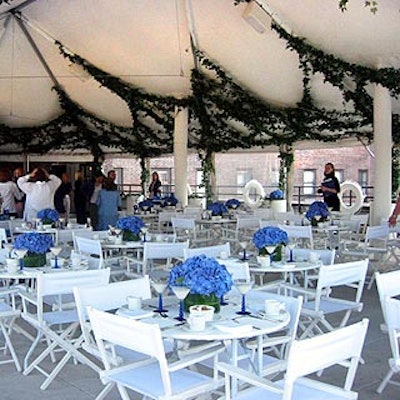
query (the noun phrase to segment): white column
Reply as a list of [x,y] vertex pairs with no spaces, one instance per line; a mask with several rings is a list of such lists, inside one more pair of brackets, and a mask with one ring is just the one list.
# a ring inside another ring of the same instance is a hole
[[188,140],[188,108],[180,109],[176,108],[174,130],[174,154],[175,176],[175,194],[181,206],[185,207],[188,201],[187,186],[188,179],[187,178],[187,158],[188,148],[187,144]]
[[390,215],[391,209],[391,182],[392,172],[391,168],[392,164],[391,149],[392,151],[391,120],[391,99],[389,91],[380,85],[376,85],[374,99],[374,138],[375,162],[374,197],[371,213],[371,225],[376,225],[380,224],[381,218],[386,218]]

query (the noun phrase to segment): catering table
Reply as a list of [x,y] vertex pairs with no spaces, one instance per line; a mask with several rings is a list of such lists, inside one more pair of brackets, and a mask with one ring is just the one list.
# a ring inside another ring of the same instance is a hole
[[[161,314],[155,312],[150,317],[147,311],[154,310],[155,299],[143,302],[143,318],[139,319],[143,322],[154,324],[159,324],[161,331],[163,337],[177,341],[186,341],[190,342],[203,341],[218,341],[225,345],[230,356],[230,362],[235,366],[238,364],[239,344],[242,340],[252,338],[257,340],[258,354],[256,369],[258,371],[262,371],[262,351],[263,335],[279,331],[285,328],[288,324],[290,320],[290,316],[288,312],[284,310],[277,316],[269,316],[264,314],[264,298],[261,291],[250,291],[246,296],[247,310],[251,313],[248,315],[240,315],[236,313],[241,309],[241,299],[235,295],[225,296],[229,305],[221,306],[221,311],[214,315],[213,321],[207,322],[206,327],[203,331],[197,331],[191,330],[188,323],[177,320],[174,317],[178,315],[178,300],[173,296],[169,296],[164,299],[164,304],[170,312]],[[117,311],[118,314],[130,318],[129,311],[126,307]],[[132,310],[132,318],[138,318],[137,311]]]

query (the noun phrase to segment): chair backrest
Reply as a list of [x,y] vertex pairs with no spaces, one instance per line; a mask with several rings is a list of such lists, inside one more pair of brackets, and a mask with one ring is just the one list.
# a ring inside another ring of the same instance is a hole
[[179,229],[194,230],[195,228],[195,222],[194,218],[183,218],[173,217],[170,219],[175,232],[175,229]]
[[92,239],[84,237],[79,236],[75,236],[74,239],[76,250],[74,250],[74,254],[76,253],[81,258],[87,260],[89,264],[89,269],[100,269],[104,267],[105,263],[104,257],[102,249],[100,239]]
[[44,311],[43,308],[44,302],[43,300],[45,296],[72,294],[73,292],[73,288],[77,286],[93,286],[104,285],[109,282],[110,274],[110,270],[108,267],[107,269],[82,271],[74,271],[51,273],[46,274],[42,273],[38,274],[37,283],[37,315],[39,320],[42,320]]
[[72,233],[73,237],[74,247],[74,249],[78,251],[76,241],[78,237],[83,238],[85,238],[95,240],[102,240],[108,238],[109,232],[108,230],[100,231],[93,231],[89,229],[80,230],[82,229],[80,229]]
[[285,231],[290,239],[302,239],[307,242],[309,242],[310,247],[313,248],[314,246],[313,239],[312,226],[310,225],[306,226],[288,225],[279,225],[279,228]]
[[[293,251],[293,256],[295,260],[299,258],[303,260],[308,260],[310,252],[318,254],[321,261],[323,265],[330,265],[334,264],[336,251],[333,249],[334,250],[324,249],[313,249],[295,248]],[[290,250],[286,249],[287,253]]]
[[261,219],[259,222],[259,228],[263,228],[267,226],[276,226],[276,227],[280,225],[280,221],[273,220],[269,220]]
[[208,257],[217,258],[220,256],[221,252],[223,252],[229,257],[231,254],[230,245],[227,241],[227,243],[219,245],[202,247],[184,249],[184,258],[185,260],[190,257],[203,254],[207,256]]
[[384,305],[386,317],[390,343],[392,354],[393,360],[397,366],[400,361],[399,345],[400,335],[400,300],[387,297],[384,300]]
[[75,286],[73,289],[74,295],[84,341],[84,346],[85,350],[97,356],[100,356],[91,333],[92,332],[86,307],[91,306],[102,311],[107,311],[116,309],[126,304],[126,297],[132,295],[146,299],[151,298],[151,291],[149,278],[147,275],[141,278],[122,281],[94,286]]
[[350,286],[350,285],[356,289],[356,293],[354,301],[359,302],[361,298],[366,277],[369,261],[368,257],[364,260],[352,261],[338,264],[328,265],[322,265],[319,270],[316,292],[315,307],[318,311],[320,301],[326,290],[334,287],[343,286]]
[[221,260],[220,264],[225,266],[228,271],[232,276],[232,280],[241,279],[250,280],[250,273],[249,266],[248,262],[240,262],[233,260]]
[[[160,329],[157,324],[149,324],[107,313],[89,307],[88,310],[89,317],[105,369],[110,371],[111,367],[106,348],[106,344],[109,343],[143,354],[149,357],[157,359],[164,387],[164,393],[167,398],[172,392],[171,383]],[[163,397],[161,392],[160,397]]]
[[388,297],[392,297],[400,295],[400,270],[391,271],[386,273],[375,272],[376,284],[380,302],[385,324],[387,325],[387,321],[385,303],[385,299]]
[[370,246],[382,248],[386,248],[388,239],[389,237],[389,227],[387,224],[386,226],[382,225],[378,225],[376,226],[368,226],[366,230],[365,237],[365,242],[366,246]]
[[166,260],[165,266],[168,267],[170,264],[172,259],[184,260],[184,250],[189,247],[189,240],[187,240],[183,242],[145,242],[143,252],[143,274],[146,275],[151,260]]
[[355,375],[360,358],[369,322],[368,319],[363,319],[361,322],[307,339],[293,342],[288,359],[288,363],[285,378],[283,400],[291,400],[293,391],[293,385],[297,378],[319,371],[336,364],[343,364],[343,362],[350,360],[344,387],[345,391],[350,391],[354,381]]

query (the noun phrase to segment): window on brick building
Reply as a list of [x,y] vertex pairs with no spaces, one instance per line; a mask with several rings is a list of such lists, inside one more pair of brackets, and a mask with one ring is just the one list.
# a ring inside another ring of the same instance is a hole
[[368,186],[368,170],[366,169],[359,169],[358,172],[358,182],[362,188]]
[[245,186],[247,182],[251,180],[253,176],[252,170],[250,169],[246,170],[237,170],[236,177],[236,182],[238,187],[237,189],[237,193],[241,194],[243,186]]
[[315,185],[316,187],[316,170],[314,169],[306,169],[308,170],[303,170],[303,178],[304,194],[307,195],[314,195],[316,192]]
[[172,174],[171,172],[171,168],[160,168],[156,170],[158,174],[162,185],[161,190],[162,188],[162,195],[166,195],[172,192],[172,185],[171,178]]
[[339,182],[343,182],[344,180],[344,170],[342,169],[335,169],[335,175]]

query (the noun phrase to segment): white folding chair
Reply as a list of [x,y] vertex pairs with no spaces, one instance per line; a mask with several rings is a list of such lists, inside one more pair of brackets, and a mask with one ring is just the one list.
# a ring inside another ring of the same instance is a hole
[[[83,341],[81,346],[86,352],[99,359],[102,359],[95,341],[86,308],[90,306],[102,311],[109,311],[117,309],[126,304],[126,297],[130,295],[134,295],[143,299],[143,300],[151,298],[150,282],[148,276],[96,286],[84,287],[74,287],[74,295],[78,312]],[[134,352],[127,352],[117,346],[109,349],[110,353],[109,358],[113,365],[118,365],[127,359],[131,361],[137,361],[144,358],[141,354]],[[108,384],[97,398],[102,398],[108,393],[113,385]]]
[[198,231],[195,221],[195,219],[190,217],[186,218],[179,217],[172,217],[171,220],[173,231],[176,235],[178,241],[184,241],[189,239],[191,245],[195,246],[201,243],[208,242],[209,238]]
[[[217,363],[217,369],[225,374],[225,395],[224,399],[229,400],[233,398],[237,400],[257,400],[261,399],[276,400],[319,400],[323,399],[348,400],[358,398],[357,393],[351,390],[360,360],[369,321],[365,319],[360,322],[328,333],[304,340],[293,342],[289,353],[286,372],[283,380],[272,381],[226,363]],[[335,365],[340,365],[347,369],[343,387],[338,384],[329,384],[306,376]],[[243,385],[243,389],[231,396],[232,391],[230,382],[231,378],[247,384]]]
[[292,211],[287,211],[289,212],[275,212],[274,215],[274,220],[278,221],[282,224],[287,225],[302,225],[303,219],[304,221],[304,216],[300,214],[297,214]]
[[[219,381],[216,373],[211,377],[188,368],[208,358],[214,358],[214,363],[219,353],[223,351],[223,347],[219,346],[192,354],[171,364],[167,362],[165,351],[159,325],[145,323],[89,308],[88,312],[91,324],[102,359],[105,370],[100,372],[101,379],[106,384],[116,385],[122,399],[129,400],[127,389],[148,398],[164,400],[172,399],[184,400],[202,395],[211,396],[211,392],[218,387]],[[120,346],[144,355],[147,359],[116,366],[112,366],[107,349],[109,344]]]
[[[128,265],[127,266],[127,271],[128,275],[131,273],[136,274],[140,273],[145,275],[151,271],[155,266],[156,261],[162,261],[161,268],[169,268],[173,260],[183,260],[184,256],[184,250],[188,248],[189,244],[189,239],[184,242],[177,242],[173,243],[163,242],[145,242],[143,250],[143,261],[127,258]],[[131,271],[134,266],[137,271]]]
[[314,248],[313,234],[311,225],[306,226],[288,225],[278,225],[278,227],[286,232],[288,236],[289,240],[299,243],[303,247],[308,247],[312,249]]
[[[36,285],[36,293],[21,292],[23,311],[21,315],[24,320],[37,330],[37,335],[25,357],[24,364],[24,375],[28,375],[35,369],[47,377],[40,387],[44,391],[58,374],[71,357],[95,370],[100,368],[78,350],[82,342],[82,336],[74,340],[73,336],[79,324],[79,318],[76,308],[64,310],[60,309],[48,311],[44,301],[45,296],[58,296],[71,295],[75,286],[90,286],[103,285],[109,282],[110,272],[109,268],[100,270],[74,271],[51,273],[38,273]],[[41,366],[42,361],[49,355],[55,363],[54,349],[61,349],[66,353],[50,373],[44,370]],[[46,340],[47,345],[45,350],[29,364],[30,359],[42,338]],[[56,330],[63,326],[61,331]]]
[[158,228],[159,232],[169,233],[173,232],[172,224],[171,222],[171,218],[176,217],[178,215],[176,211],[163,211],[158,214]]
[[254,290],[248,294],[249,300],[256,299],[268,300],[271,299],[276,300],[285,305],[285,310],[290,314],[290,322],[282,331],[269,336],[266,335],[263,339],[261,352],[256,342],[257,341],[248,341],[245,346],[253,351],[253,362],[258,358],[259,373],[264,376],[270,375],[280,372],[285,371],[287,366],[287,360],[291,345],[296,338],[303,301],[302,295],[297,298],[287,296],[283,296],[273,293],[267,292],[263,290]]
[[[0,288],[0,328],[4,341],[5,342],[1,344],[0,348],[3,352],[4,357],[0,357],[0,365],[14,362],[17,371],[21,372],[21,367],[12,343],[11,340],[11,334],[13,327],[15,319],[19,317],[21,312],[16,307],[15,296],[20,290],[16,288]],[[11,358],[9,359],[5,358],[8,350],[10,352]]]
[[89,269],[99,269],[104,268],[105,262],[102,249],[100,239],[92,239],[80,236],[76,236],[74,237],[76,249],[74,254],[78,255],[83,259],[88,260],[89,264]]
[[400,270],[396,270],[385,273],[376,272],[375,275],[376,284],[378,293],[383,316],[384,323],[380,326],[382,331],[387,331],[387,319],[386,314],[385,299],[388,297],[394,297],[400,295]]
[[367,227],[364,241],[357,240],[353,241],[344,241],[342,250],[340,254],[342,259],[359,259],[367,257],[369,258],[372,269],[368,285],[368,289],[370,289],[375,279],[374,272],[378,271],[381,266],[385,264],[385,262],[390,255],[388,251],[387,243],[389,238],[389,229],[388,225],[379,225],[377,226],[369,226]]
[[185,260],[190,257],[203,254],[207,256],[208,257],[215,258],[219,258],[222,252],[223,253],[228,257],[231,255],[230,247],[229,243],[221,244],[221,245],[210,246],[191,248],[184,249],[184,258]]
[[235,229],[229,228],[222,228],[223,236],[223,240],[228,241],[233,243],[237,246],[242,241],[249,241],[252,239],[254,232],[259,229],[260,219],[258,216],[250,215],[244,216],[238,216],[236,221],[236,225]]
[[389,370],[388,372],[377,389],[377,391],[380,395],[382,393],[388,383],[400,386],[400,382],[392,380],[393,375],[400,373],[400,355],[399,351],[400,329],[400,300],[387,297],[383,301],[383,306],[385,310],[384,314],[386,315],[387,328],[389,336],[390,345],[391,349],[391,357],[388,361],[389,365]]
[[[302,294],[306,297],[303,306],[301,316],[300,326],[303,331],[301,339],[316,334],[323,333],[324,329],[328,331],[335,329],[332,322],[328,321],[327,317],[333,315],[344,314],[336,326],[341,327],[345,326],[352,312],[355,311],[361,312],[363,305],[361,301],[369,260],[362,260],[330,265],[322,265],[319,270],[316,289],[301,289],[300,287],[286,286],[288,291],[291,295],[296,294]],[[354,292],[347,294],[345,299],[342,293],[337,293],[333,290],[340,287]],[[283,283],[280,287],[286,287]]]

